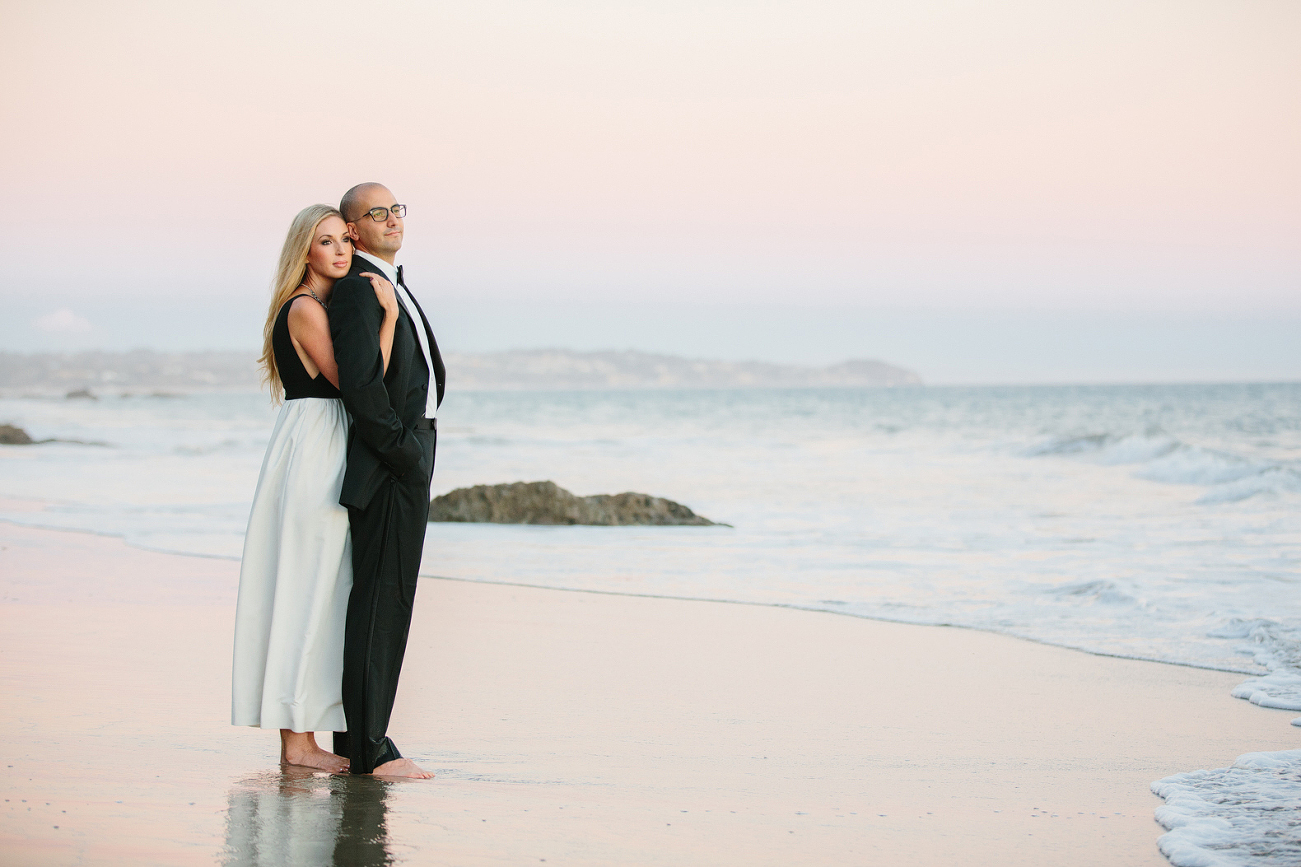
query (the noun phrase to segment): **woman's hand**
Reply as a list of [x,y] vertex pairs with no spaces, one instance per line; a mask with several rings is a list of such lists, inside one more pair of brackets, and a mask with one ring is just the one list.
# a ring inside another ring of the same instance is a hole
[[390,360],[396,325],[399,315],[398,303],[393,285],[386,279],[372,272],[361,272],[360,276],[367,278],[371,283],[377,298],[386,313],[378,331],[383,372],[387,373]]
[[359,276],[367,278],[371,283],[377,298],[385,312],[385,319],[396,319],[398,315],[398,302],[393,285],[386,278],[371,272],[362,272]]

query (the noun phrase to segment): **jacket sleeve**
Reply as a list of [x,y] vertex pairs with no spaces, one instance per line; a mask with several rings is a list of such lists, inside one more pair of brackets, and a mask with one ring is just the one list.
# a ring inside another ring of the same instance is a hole
[[328,315],[339,379],[339,389],[344,406],[352,417],[355,433],[398,477],[419,465],[424,451],[413,433],[405,427],[392,407],[383,377],[383,366],[378,337],[383,311],[369,282],[362,278],[349,276],[339,280],[333,288]]

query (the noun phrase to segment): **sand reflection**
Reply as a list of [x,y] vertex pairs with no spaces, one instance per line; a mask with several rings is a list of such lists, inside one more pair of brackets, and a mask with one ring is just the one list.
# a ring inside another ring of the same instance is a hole
[[288,768],[244,779],[232,788],[228,797],[226,845],[223,863],[229,867],[285,867],[289,865],[336,865],[340,867],[366,867],[393,864],[386,821],[388,789],[392,784],[369,777],[329,775],[299,768]]

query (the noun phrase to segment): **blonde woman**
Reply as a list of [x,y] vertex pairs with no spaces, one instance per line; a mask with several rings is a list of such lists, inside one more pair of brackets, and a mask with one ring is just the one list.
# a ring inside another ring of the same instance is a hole
[[[348,274],[354,253],[346,225],[336,208],[314,204],[295,216],[282,250],[265,327],[261,365],[274,399],[284,401],[268,445],[254,497],[242,558],[233,655],[232,724],[280,729],[282,763],[343,773],[349,761],[316,745],[315,731],[346,731],[341,694],[344,631],[352,574],[348,513],[339,503],[349,422],[339,398],[338,375],[326,312],[335,281]],[[376,274],[366,273],[384,310],[379,339],[382,363],[387,368],[399,311],[392,284]]]

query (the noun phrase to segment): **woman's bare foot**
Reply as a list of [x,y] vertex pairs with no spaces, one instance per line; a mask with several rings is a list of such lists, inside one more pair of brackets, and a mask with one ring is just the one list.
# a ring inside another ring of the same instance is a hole
[[298,733],[282,729],[281,734],[282,747],[281,754],[281,763],[327,771],[331,773],[346,773],[349,767],[349,760],[324,750],[316,744],[314,732]]
[[430,779],[435,777],[434,773],[423,770],[409,759],[400,758],[385,763],[375,768],[373,774],[377,776],[406,777],[420,779]]

